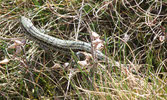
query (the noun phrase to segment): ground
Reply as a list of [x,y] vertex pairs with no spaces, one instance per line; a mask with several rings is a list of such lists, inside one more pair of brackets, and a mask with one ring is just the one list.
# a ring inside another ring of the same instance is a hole
[[[166,29],[167,23],[167,2],[164,0],[0,0],[0,70],[0,99],[50,99],[101,99],[107,100],[114,99],[123,100],[129,99],[150,100],[167,100],[167,80],[166,76],[167,66],[167,33]],[[37,28],[45,30],[45,34],[47,34],[61,39],[68,40],[82,41],[92,43],[92,32],[99,34],[99,39],[103,41],[103,48],[100,50],[111,59],[119,62],[119,63],[124,65],[122,69],[120,66],[115,66],[110,62],[99,60],[93,57],[84,62],[78,60],[74,51],[72,51],[67,54],[63,52],[52,49],[45,46],[25,35],[20,23],[20,16],[25,16],[30,19]],[[135,74],[131,69],[136,70]]]

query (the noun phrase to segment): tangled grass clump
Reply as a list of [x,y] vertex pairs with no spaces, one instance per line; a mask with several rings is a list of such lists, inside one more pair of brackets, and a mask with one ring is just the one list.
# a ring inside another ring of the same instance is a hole
[[[0,99],[86,99],[146,99],[160,99],[165,100],[167,95],[167,80],[166,76],[167,66],[167,13],[167,2],[164,0],[88,0],[12,0],[0,0],[0,55],[1,53],[0,62]],[[72,51],[70,56],[58,51],[48,50],[47,48],[41,49],[35,42],[25,39],[20,24],[19,16],[26,16],[32,20],[37,27],[41,27],[45,30],[50,30],[45,33],[62,39],[74,40],[78,40],[87,42],[91,42],[89,29],[99,34],[105,42],[105,47],[103,51],[107,56],[124,64],[130,64],[139,72],[136,74],[132,73],[130,69],[119,69],[111,67],[110,63],[97,61],[94,62],[90,60],[90,65],[83,69],[82,70],[80,65],[76,63],[77,59]],[[2,59],[10,59],[4,63]],[[136,64],[140,65],[143,67],[137,68]]]

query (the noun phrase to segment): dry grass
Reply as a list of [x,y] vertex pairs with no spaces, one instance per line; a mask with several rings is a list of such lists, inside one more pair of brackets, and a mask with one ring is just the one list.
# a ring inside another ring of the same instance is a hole
[[[0,70],[0,99],[78,99],[106,99],[108,100],[113,99],[124,100],[128,99],[151,100],[165,100],[167,96],[167,80],[166,76],[167,66],[167,34],[166,30],[167,14],[167,2],[164,0],[92,0],[86,0],[0,0],[0,55],[1,53],[0,59],[1,63]],[[88,30],[89,28],[98,33],[105,42],[105,46],[104,53],[113,59],[125,64],[130,63],[134,68],[138,67],[132,65],[138,64],[143,66],[139,69],[140,76],[139,74],[133,74],[130,69],[126,69],[122,70],[110,67],[111,65],[107,62],[96,62],[90,61],[90,65],[86,67],[90,70],[83,69],[75,60],[75,55],[71,52],[70,56],[58,51],[49,50],[46,48],[42,49],[34,42],[30,40],[26,40],[21,29],[19,21],[20,16],[25,16],[32,19],[35,25],[49,31],[48,34],[62,39],[77,40],[88,42],[90,42],[90,34]],[[16,44],[18,40],[22,43],[16,46]],[[6,57],[9,61],[2,62]],[[12,49],[11,45],[15,45]],[[67,62],[70,65],[66,66]],[[104,67],[108,67],[105,70]]]

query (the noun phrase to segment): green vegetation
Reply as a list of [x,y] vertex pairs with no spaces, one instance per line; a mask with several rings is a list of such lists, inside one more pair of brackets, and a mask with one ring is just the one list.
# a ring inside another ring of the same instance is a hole
[[[139,99],[140,100],[167,100],[167,43],[167,13],[166,15],[167,8],[167,4],[166,0],[0,0],[0,81],[0,99],[27,99],[31,100],[44,99],[59,99],[84,99],[119,100]],[[78,40],[87,42],[91,42],[90,29],[99,34],[101,39],[105,41],[103,52],[110,58],[118,61],[123,64],[131,64],[131,68],[123,68],[113,67],[111,63],[102,61],[98,61],[94,59],[89,60],[88,64],[84,67],[77,63],[78,59],[73,51],[71,51],[70,55],[59,51],[51,50],[31,40],[25,38],[24,32],[21,28],[19,20],[20,16],[25,16],[31,19],[35,25],[49,31],[47,34],[63,39]],[[132,68],[136,69],[137,73],[132,72]]]

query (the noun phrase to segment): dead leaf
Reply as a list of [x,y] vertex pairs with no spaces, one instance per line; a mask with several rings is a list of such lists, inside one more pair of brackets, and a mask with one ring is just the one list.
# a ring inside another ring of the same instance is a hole
[[14,49],[18,46],[22,46],[23,44],[23,42],[19,40],[12,40],[14,43],[7,48]]
[[129,41],[130,37],[127,33],[125,33],[123,39],[125,42]]
[[103,40],[102,40],[98,38],[99,39],[95,39],[97,40],[92,41],[93,47],[96,49],[94,50],[99,50],[103,49],[104,45],[103,44]]
[[61,67],[61,65],[57,63],[56,63],[50,68],[52,69],[56,69]]
[[79,52],[85,55],[85,60],[76,62],[83,68],[87,68],[87,66],[90,66],[92,57],[93,56],[89,53],[85,52]]
[[15,42],[9,46],[7,47],[11,49],[16,49],[16,54],[19,54],[22,50],[22,48],[21,48],[25,43],[25,39],[20,40],[16,39],[11,41]]
[[13,49],[17,48],[16,47],[16,43],[11,44],[8,48]]
[[92,37],[94,40],[100,38],[99,34],[95,33],[97,32],[92,31]]
[[14,53],[19,54],[22,50],[21,46],[17,46],[16,48],[16,52]]
[[0,61],[0,64],[8,64],[10,60],[6,58],[4,60]]
[[87,61],[85,60],[83,61],[79,61],[77,62],[80,66],[85,67],[89,65]]
[[103,49],[104,45],[103,46],[104,42],[104,41],[100,39],[100,35],[93,31],[92,32],[92,41],[93,47],[95,50],[99,50]]
[[23,46],[25,42],[25,39],[20,40],[16,39],[11,41],[15,42],[7,48],[14,49],[18,46]]
[[160,42],[164,42],[165,40],[165,36],[162,35],[160,36],[159,37]]
[[65,63],[64,64],[64,68],[68,67],[69,65],[69,63],[67,62]]

